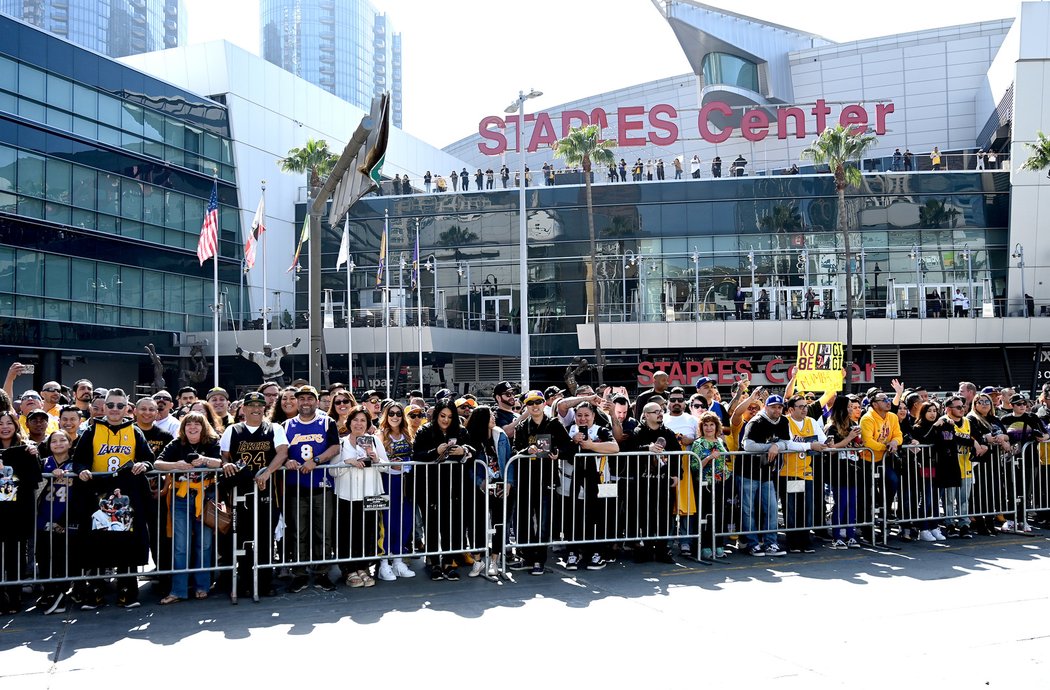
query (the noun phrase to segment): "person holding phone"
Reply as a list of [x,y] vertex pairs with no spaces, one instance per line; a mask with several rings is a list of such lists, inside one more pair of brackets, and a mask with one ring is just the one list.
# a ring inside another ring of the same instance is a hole
[[206,500],[215,498],[215,483],[218,473],[193,471],[203,469],[218,470],[224,466],[219,445],[219,435],[202,412],[189,412],[181,419],[178,437],[169,442],[161,452],[155,464],[156,469],[163,471],[179,471],[173,477],[173,485],[168,495],[169,509],[169,525],[172,536],[172,565],[171,592],[160,600],[160,605],[168,605],[188,598],[190,575],[186,572],[186,568],[201,569],[192,574],[196,599],[207,599],[211,584],[211,574],[206,570],[213,565],[213,530],[203,523]]
[[627,458],[626,474],[632,487],[628,490],[627,513],[627,537],[640,540],[634,551],[635,562],[642,563],[654,560],[666,563],[674,563],[671,551],[673,513],[675,509],[675,490],[679,481],[681,455],[666,455],[664,451],[679,451],[680,447],[674,432],[665,426],[663,410],[659,403],[649,402],[642,409],[642,418],[634,434],[624,446],[624,450],[638,454]]
[[370,562],[376,555],[380,537],[378,523],[379,511],[365,509],[365,497],[383,495],[383,484],[378,465],[389,462],[384,445],[368,432],[372,425],[371,415],[363,405],[358,405],[350,413],[348,419],[349,434],[341,439],[339,460],[327,470],[334,481],[334,491],[337,499],[336,512],[336,558],[344,563],[340,567],[350,588],[370,587],[375,585],[375,579],[369,574]]

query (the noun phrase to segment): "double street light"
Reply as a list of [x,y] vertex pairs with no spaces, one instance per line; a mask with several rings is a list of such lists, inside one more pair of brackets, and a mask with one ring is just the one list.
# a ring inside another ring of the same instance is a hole
[[521,391],[529,390],[529,376],[530,348],[528,326],[528,288],[526,204],[525,183],[526,185],[525,142],[523,135],[525,101],[542,96],[542,91],[530,90],[530,92],[519,91],[519,96],[504,110],[508,114],[519,113],[516,129],[517,148],[519,153],[519,290],[520,340]]

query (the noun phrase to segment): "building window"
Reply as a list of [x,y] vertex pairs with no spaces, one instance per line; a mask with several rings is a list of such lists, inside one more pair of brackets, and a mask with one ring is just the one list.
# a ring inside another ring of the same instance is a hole
[[703,74],[705,85],[710,85],[714,84],[741,87],[759,94],[759,77],[757,64],[738,56],[715,52],[705,56],[703,62]]

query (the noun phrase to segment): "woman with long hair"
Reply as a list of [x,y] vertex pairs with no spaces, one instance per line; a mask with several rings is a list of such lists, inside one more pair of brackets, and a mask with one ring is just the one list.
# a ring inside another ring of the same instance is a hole
[[214,431],[221,436],[225,428],[225,424],[214,408],[209,402],[202,400],[198,400],[190,405],[190,411],[199,412],[205,416]]
[[185,571],[188,567],[198,570],[192,574],[196,599],[207,599],[211,584],[211,575],[207,570],[213,563],[212,545],[214,536],[212,528],[204,524],[205,505],[208,499],[214,499],[217,472],[199,471],[208,469],[217,470],[223,467],[219,445],[219,436],[203,412],[190,411],[180,421],[178,436],[166,445],[155,463],[155,469],[163,471],[179,471],[173,477],[172,491],[168,493],[173,554],[173,571],[171,593],[160,600],[160,604],[167,605],[188,598],[189,576]]
[[712,512],[707,514],[700,550],[701,558],[707,560],[713,558],[725,558],[724,537],[716,539],[716,533],[725,533],[726,499],[730,496],[731,472],[727,467],[728,453],[719,417],[713,412],[703,411],[698,419],[700,436],[692,444],[691,451],[697,458],[690,460],[690,470],[693,476],[694,486],[702,486],[702,498],[701,505]]
[[452,400],[441,398],[434,407],[430,421],[422,426],[417,433],[413,450],[413,460],[418,464],[412,474],[417,474],[414,484],[415,499],[425,517],[424,531],[427,551],[440,553],[431,560],[431,580],[459,580],[460,576],[451,563],[452,554],[463,550],[464,534],[462,497],[466,470],[464,464],[471,459],[474,451],[467,445],[465,431],[460,427],[459,416]]
[[290,386],[285,388],[281,391],[278,399],[271,412],[270,421],[274,424],[282,424],[289,419],[296,417],[298,413],[298,404],[296,396],[297,392],[296,388]]
[[857,504],[857,494],[861,461],[857,449],[862,448],[861,431],[858,423],[860,403],[854,396],[841,395],[835,398],[826,430],[828,449],[842,449],[839,453],[828,453],[830,460],[829,476],[834,498],[834,511],[832,516],[833,538],[830,549],[861,548],[856,538]]
[[1009,451],[1010,443],[1004,426],[994,413],[994,405],[989,394],[980,393],[974,397],[972,411],[966,416],[970,421],[971,438],[988,445],[990,452],[983,455],[974,455],[970,457],[974,464],[973,507],[977,515],[973,518],[974,532],[984,536],[994,536],[996,523],[992,511],[1003,505],[1003,491],[1005,486],[1001,460],[1003,453]]
[[940,408],[934,400],[928,400],[920,406],[918,417],[912,429],[913,444],[926,447],[909,449],[908,477],[911,493],[906,503],[912,508],[911,517],[916,518],[923,518],[916,523],[917,537],[920,541],[940,541],[946,539],[937,526],[939,514],[939,502],[934,482],[936,471],[930,445],[932,438],[934,423],[940,418]]
[[336,511],[336,553],[348,586],[354,588],[375,586],[375,581],[369,573],[371,559],[376,555],[379,541],[378,511],[364,509],[364,498],[382,494],[382,482],[378,465],[388,463],[385,449],[375,436],[367,433],[373,423],[370,414],[364,406],[358,404],[349,414],[347,422],[349,433],[341,439],[340,460],[327,470],[334,480],[334,490],[338,500]]
[[[0,412],[0,499],[0,564],[3,580],[14,582],[32,577],[32,573],[23,571],[22,566],[28,545],[34,530],[34,513],[35,491],[41,480],[40,464],[34,452],[30,451],[20,428],[18,415],[11,409]],[[22,589],[20,585],[6,585],[0,588],[0,612],[7,614],[17,613],[21,608],[21,595]]]
[[[466,426],[469,445],[476,450],[475,461],[474,477],[476,487],[473,491],[476,507],[472,538],[474,547],[478,548],[483,544],[487,517],[491,518],[491,523],[495,529],[488,553],[488,577],[496,577],[500,573],[499,558],[504,546],[504,494],[511,480],[506,476],[506,465],[513,453],[509,439],[503,429],[496,424],[495,417],[490,407],[483,405],[473,410]],[[475,556],[475,561],[469,576],[475,577],[483,573],[484,562],[480,553]],[[480,493],[487,484],[489,493],[488,499],[489,513],[486,517],[483,508],[485,499]]]
[[379,579],[390,581],[400,577],[415,577],[414,573],[403,560],[402,555],[412,551],[415,509],[410,491],[412,466],[400,464],[412,461],[412,451],[415,432],[407,423],[404,406],[397,402],[391,402],[384,410],[378,423],[377,437],[385,450],[390,463],[382,475],[383,485],[391,505],[384,514],[384,531],[383,546],[386,557],[381,560],[377,573]]

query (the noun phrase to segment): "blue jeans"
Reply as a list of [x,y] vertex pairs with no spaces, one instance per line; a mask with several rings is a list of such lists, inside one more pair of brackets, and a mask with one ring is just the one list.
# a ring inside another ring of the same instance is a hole
[[[195,492],[189,491],[186,498],[172,497],[173,547],[173,570],[184,571],[188,568],[210,568],[212,564],[213,531],[204,525],[202,518],[195,515]],[[180,598],[187,598],[189,574],[185,572],[176,573],[172,577],[171,594]],[[211,584],[211,574],[206,571],[192,573],[194,587],[197,592],[208,592]]]
[[[748,546],[752,547],[761,544],[769,545],[776,542],[777,512],[777,501],[775,484],[771,481],[766,481],[738,476],[739,499],[741,503],[742,523],[741,527],[746,536]],[[758,515],[754,514],[756,498],[758,499]]]

